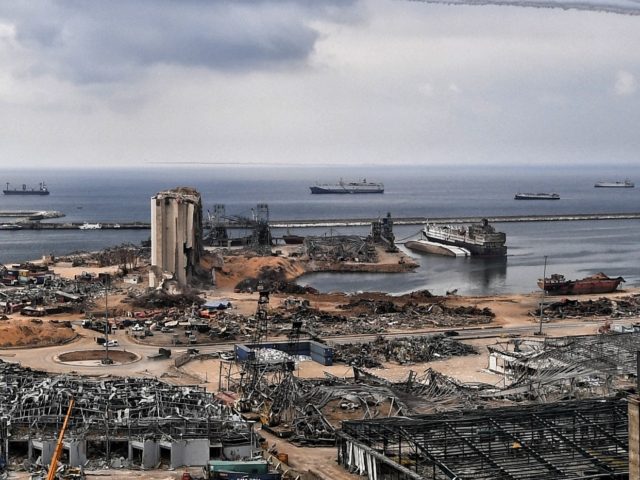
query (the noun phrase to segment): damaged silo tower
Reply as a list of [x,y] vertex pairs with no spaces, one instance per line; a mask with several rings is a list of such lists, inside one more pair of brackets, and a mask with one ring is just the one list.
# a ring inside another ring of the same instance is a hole
[[157,193],[151,200],[151,241],[152,245],[151,260],[152,267],[149,278],[150,287],[154,288],[161,285],[165,273],[172,274],[174,279],[181,285],[186,285],[191,278],[200,259],[202,248],[202,204],[199,192],[192,188],[186,187],[177,188]]

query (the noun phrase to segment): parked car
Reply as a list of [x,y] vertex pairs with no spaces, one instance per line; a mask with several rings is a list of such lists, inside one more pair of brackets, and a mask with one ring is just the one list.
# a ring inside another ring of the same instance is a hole
[[119,346],[119,344],[118,340],[110,340],[104,344],[106,348],[107,347],[115,347]]

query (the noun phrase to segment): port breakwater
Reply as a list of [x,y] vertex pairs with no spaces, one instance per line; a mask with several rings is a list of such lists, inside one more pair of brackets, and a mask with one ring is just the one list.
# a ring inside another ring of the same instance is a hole
[[[544,222],[559,221],[583,221],[640,219],[640,213],[597,213],[595,214],[571,214],[547,215],[489,216],[449,217],[392,217],[393,225],[423,225],[427,223],[446,224],[463,224],[478,223],[485,219],[492,223]],[[363,219],[329,219],[307,220],[273,220],[269,222],[271,228],[303,228],[326,227],[344,227],[367,226],[382,217]]]
[[[553,222],[613,220],[627,220],[640,219],[640,213],[599,213],[595,214],[529,215],[507,216],[488,216],[482,217],[478,216],[460,217],[392,217],[394,225],[423,225],[427,223],[446,224],[463,224],[478,223],[484,218],[493,223]],[[350,219],[310,219],[288,220],[271,220],[269,224],[271,228],[298,228],[337,227],[350,227],[367,226],[380,218],[352,218]],[[24,230],[70,230],[79,229],[85,223],[67,222],[51,222],[32,221],[28,222],[16,222]],[[150,222],[99,222],[101,228],[87,231],[119,229],[135,229],[150,229]],[[249,224],[241,222],[225,222],[220,225],[230,229],[237,228],[247,228]]]

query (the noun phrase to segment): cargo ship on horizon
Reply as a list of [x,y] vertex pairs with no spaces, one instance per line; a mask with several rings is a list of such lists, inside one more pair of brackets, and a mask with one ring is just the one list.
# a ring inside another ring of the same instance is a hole
[[516,193],[514,199],[517,200],[560,200],[560,195],[556,193]]
[[45,183],[43,182],[39,183],[38,188],[29,188],[26,184],[22,184],[21,188],[19,189],[16,188],[12,189],[9,188],[10,184],[8,181],[6,184],[6,189],[2,190],[4,195],[49,195],[50,193]]
[[345,182],[341,179],[337,184],[317,184],[310,187],[311,193],[316,194],[380,194],[384,193],[384,184],[379,182],[367,182],[366,178],[356,182]]
[[605,182],[599,182],[595,183],[594,187],[597,188],[634,188],[636,184],[627,179],[623,181]]
[[460,247],[469,251],[472,256],[504,256],[507,254],[506,239],[506,234],[502,232],[497,232],[494,227],[490,225],[487,219],[482,219],[482,223],[465,226],[438,225],[432,223],[425,226],[421,232],[424,239],[433,242]]

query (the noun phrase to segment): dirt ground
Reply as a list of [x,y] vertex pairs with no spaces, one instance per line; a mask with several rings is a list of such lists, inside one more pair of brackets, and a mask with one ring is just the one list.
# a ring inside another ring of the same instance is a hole
[[66,343],[73,339],[76,335],[74,331],[59,320],[46,318],[45,319],[24,317],[17,316],[13,316],[6,320],[0,320],[0,348],[27,347],[37,347],[54,345]]

